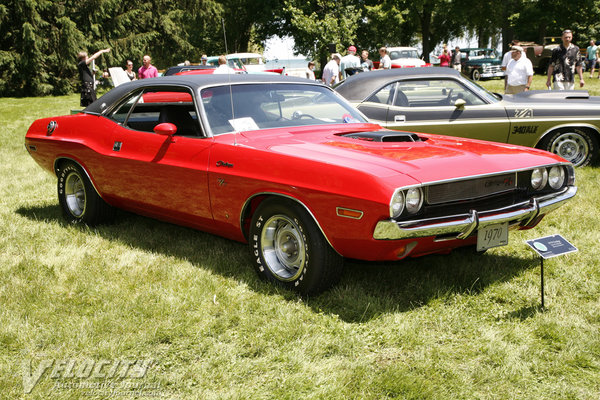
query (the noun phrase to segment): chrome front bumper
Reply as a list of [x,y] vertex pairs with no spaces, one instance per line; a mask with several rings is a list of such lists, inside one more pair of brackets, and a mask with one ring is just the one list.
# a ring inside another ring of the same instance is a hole
[[525,227],[537,218],[559,207],[566,201],[575,196],[578,187],[570,186],[560,192],[535,198],[530,201],[505,208],[480,212],[473,210],[468,214],[464,214],[437,218],[406,221],[387,220],[378,222],[373,233],[373,238],[379,240],[393,240],[435,236],[442,236],[446,239],[465,239],[478,229],[489,225],[508,222],[509,226],[519,225]]

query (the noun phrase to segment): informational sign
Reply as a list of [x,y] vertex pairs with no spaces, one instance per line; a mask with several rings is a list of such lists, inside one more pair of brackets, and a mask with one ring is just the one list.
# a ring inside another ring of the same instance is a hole
[[560,235],[554,235],[525,241],[527,244],[544,259],[546,259],[578,251],[579,250]]
[[112,79],[112,80],[114,87],[116,87],[123,83],[130,82],[130,80],[123,68],[119,67],[113,67],[109,68],[109,73]]

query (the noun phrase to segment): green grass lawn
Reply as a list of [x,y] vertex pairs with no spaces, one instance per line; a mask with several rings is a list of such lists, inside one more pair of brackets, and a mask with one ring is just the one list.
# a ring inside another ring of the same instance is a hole
[[[56,178],[41,170],[25,151],[22,140],[28,127],[35,118],[68,113],[78,106],[78,95],[50,98],[0,99],[0,154],[2,161],[0,184],[0,399],[133,398],[133,393],[112,394],[108,388],[139,384],[138,398],[222,399],[600,399],[600,263],[598,255],[600,236],[600,183],[598,167],[577,169],[578,194],[574,201],[553,213],[534,230],[512,233],[509,245],[478,256],[464,251],[393,263],[347,262],[344,276],[336,288],[317,297],[304,299],[260,281],[253,270],[247,245],[126,213],[119,213],[115,223],[92,229],[63,223],[56,195]],[[579,248],[579,252],[546,261],[546,310],[541,312],[539,261],[523,241],[559,232]],[[97,365],[126,361],[152,359],[153,363],[143,378],[87,378],[69,377],[69,362],[80,367],[90,360]],[[24,371],[33,374],[43,362],[54,362],[28,394],[24,394]]]

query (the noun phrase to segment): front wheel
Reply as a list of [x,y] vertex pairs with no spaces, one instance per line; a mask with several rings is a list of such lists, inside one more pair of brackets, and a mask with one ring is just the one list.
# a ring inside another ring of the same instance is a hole
[[84,223],[91,226],[107,221],[113,216],[114,209],[104,202],[101,197],[97,194],[88,177],[80,166],[72,162],[65,162],[61,166],[58,172],[58,178],[57,187],[59,203],[67,220],[72,223]]
[[269,281],[304,294],[316,294],[327,289],[336,283],[341,276],[343,265],[343,258],[335,252],[327,242],[312,218],[299,204],[283,199],[270,199],[262,203],[257,209],[252,219],[250,230],[249,244],[254,257],[255,267],[260,277]]
[[479,69],[474,69],[471,73],[471,77],[473,81],[480,81],[481,79],[481,73]]
[[591,165],[596,162],[598,154],[598,138],[586,130],[573,128],[564,129],[551,133],[540,142],[540,148],[558,155],[570,162],[577,167],[581,167]]

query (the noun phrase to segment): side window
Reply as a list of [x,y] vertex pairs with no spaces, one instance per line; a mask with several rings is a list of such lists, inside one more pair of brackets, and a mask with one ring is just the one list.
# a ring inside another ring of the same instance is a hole
[[124,123],[130,111],[133,106],[137,101],[141,93],[142,92],[137,92],[124,99],[118,107],[110,113],[109,117],[122,125]]
[[407,107],[425,107],[448,106],[453,106],[457,99],[461,99],[465,101],[466,105],[482,105],[486,103],[482,100],[470,90],[454,80],[440,80],[420,80],[404,81],[398,82],[393,105]]
[[376,92],[367,99],[368,102],[371,102],[391,105],[393,103],[396,83],[392,83],[385,86]]
[[180,88],[149,88],[141,92],[135,93],[125,100],[110,114],[111,118],[126,127],[134,130],[153,133],[156,125],[167,122],[173,124],[177,127],[176,136],[199,136],[201,131],[191,93],[188,89]]

